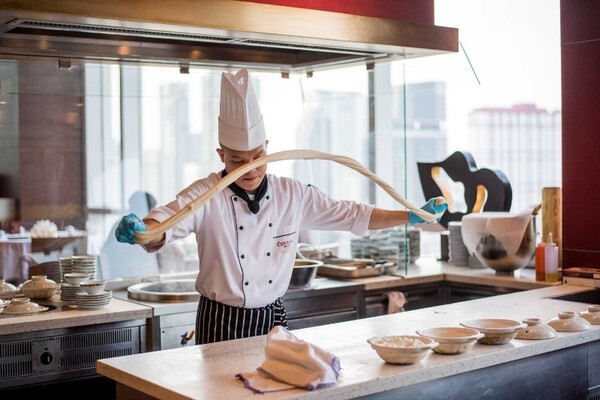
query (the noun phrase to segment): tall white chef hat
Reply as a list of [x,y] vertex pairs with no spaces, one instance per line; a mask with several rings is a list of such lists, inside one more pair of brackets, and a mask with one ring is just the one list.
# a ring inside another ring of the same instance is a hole
[[266,139],[266,135],[263,120],[258,101],[247,70],[242,68],[234,75],[230,73],[223,73],[221,83],[220,114],[219,119],[219,141],[223,146],[240,151],[249,151],[263,144]]

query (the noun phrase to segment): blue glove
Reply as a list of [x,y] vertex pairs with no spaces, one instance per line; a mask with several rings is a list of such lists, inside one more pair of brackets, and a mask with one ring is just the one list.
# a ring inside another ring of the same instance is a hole
[[118,242],[132,244],[136,244],[135,239],[135,232],[138,231],[142,232],[147,231],[147,228],[140,218],[133,214],[129,214],[121,219],[121,220],[115,231],[115,235]]
[[[441,213],[447,211],[448,205],[445,201],[441,204],[437,204],[438,201],[443,201],[443,198],[431,198],[426,204],[421,207],[421,209],[428,212],[432,214],[436,214]],[[418,223],[423,223],[427,222],[414,213],[409,211],[409,224],[414,225]],[[441,216],[435,221],[439,222]]]

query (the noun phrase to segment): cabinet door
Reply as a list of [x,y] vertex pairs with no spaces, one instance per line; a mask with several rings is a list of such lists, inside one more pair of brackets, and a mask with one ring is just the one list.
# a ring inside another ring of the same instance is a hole
[[516,292],[519,290],[492,286],[475,285],[456,283],[449,283],[449,303],[452,303],[477,299],[509,293]]
[[370,317],[387,314],[389,303],[387,293],[393,291],[399,291],[403,293],[406,299],[406,303],[404,309],[407,311],[434,306],[442,304],[442,285],[438,283],[427,284],[399,287],[394,290],[390,289],[365,292],[363,295],[363,303],[361,317]]
[[318,291],[304,292],[304,296],[298,296],[294,298],[290,296],[284,298],[288,319],[290,329],[295,329],[346,321],[358,318],[359,291],[352,289],[352,292],[324,293],[319,293]]

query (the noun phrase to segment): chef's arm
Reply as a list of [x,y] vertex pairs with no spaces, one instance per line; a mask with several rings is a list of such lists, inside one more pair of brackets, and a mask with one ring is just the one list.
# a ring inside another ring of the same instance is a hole
[[[374,230],[393,227],[399,225],[407,224],[414,225],[420,223],[427,223],[421,217],[414,213],[409,211],[380,209],[381,208],[374,208],[372,212],[368,227],[369,230]],[[443,213],[447,210],[448,205],[443,197],[437,197],[428,200],[426,204],[421,207],[421,209],[429,213],[438,215],[436,222],[439,222]]]
[[398,210],[390,210],[378,208],[374,208],[372,211],[368,227],[369,230],[374,230],[388,228],[409,223],[409,215],[408,211]]

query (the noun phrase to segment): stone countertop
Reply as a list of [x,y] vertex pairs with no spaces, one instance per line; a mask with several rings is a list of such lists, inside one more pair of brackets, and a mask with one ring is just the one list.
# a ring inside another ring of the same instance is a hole
[[[535,271],[527,268],[516,271],[515,276],[496,276],[492,269],[457,266],[438,261],[431,257],[422,257],[405,271],[402,269],[394,275],[384,275],[373,277],[353,279],[336,279],[317,277],[310,289],[289,291],[286,297],[299,297],[312,290],[336,290],[349,285],[360,286],[361,290],[400,289],[404,286],[446,281],[511,288],[521,290],[527,290],[557,285],[561,283],[535,282]],[[125,289],[114,288],[113,299],[106,308],[99,310],[81,310],[63,305],[56,296],[49,302],[57,308],[49,312],[19,316],[7,316],[0,313],[0,335],[43,330],[147,318],[159,315],[187,312],[196,312],[198,302],[166,303],[159,303],[129,300]]]
[[50,311],[41,312],[36,314],[16,315],[7,315],[0,312],[0,335],[4,335],[71,327],[94,325],[114,322],[144,319],[152,317],[152,309],[149,307],[115,298],[104,308],[97,310],[83,310],[76,307],[62,304],[58,295],[56,295],[42,304],[50,306]]
[[[336,354],[341,360],[342,374],[336,386],[315,391],[293,390],[269,393],[260,397],[266,399],[344,399],[367,395],[492,366],[594,341],[600,340],[600,326],[593,326],[591,330],[580,332],[558,333],[558,337],[550,340],[513,340],[508,344],[497,346],[477,344],[466,353],[455,355],[441,355],[430,352],[421,363],[403,366],[384,363],[366,341],[369,337],[383,335],[415,334],[415,330],[438,326],[456,326],[465,321],[480,318],[501,318],[518,320],[535,317],[545,321],[556,316],[561,311],[584,311],[588,304],[554,299],[552,297],[591,289],[567,284],[543,288],[388,315],[297,330],[293,333],[300,338]],[[199,346],[193,346],[101,360],[97,361],[97,372],[124,385],[160,399],[183,399],[256,398],[256,394],[247,389],[234,375],[240,372],[253,371],[264,362],[265,336]]]
[[496,275],[494,270],[483,267],[476,267],[458,266],[439,261],[432,257],[422,257],[413,264],[409,265],[405,271],[403,267],[392,275],[383,275],[375,277],[352,279],[347,281],[364,283],[364,290],[389,289],[412,285],[440,282],[452,282],[478,285],[502,287],[518,290],[527,290],[559,285],[562,282],[547,282],[535,280],[535,269],[525,268],[515,271],[514,276],[504,276]]

